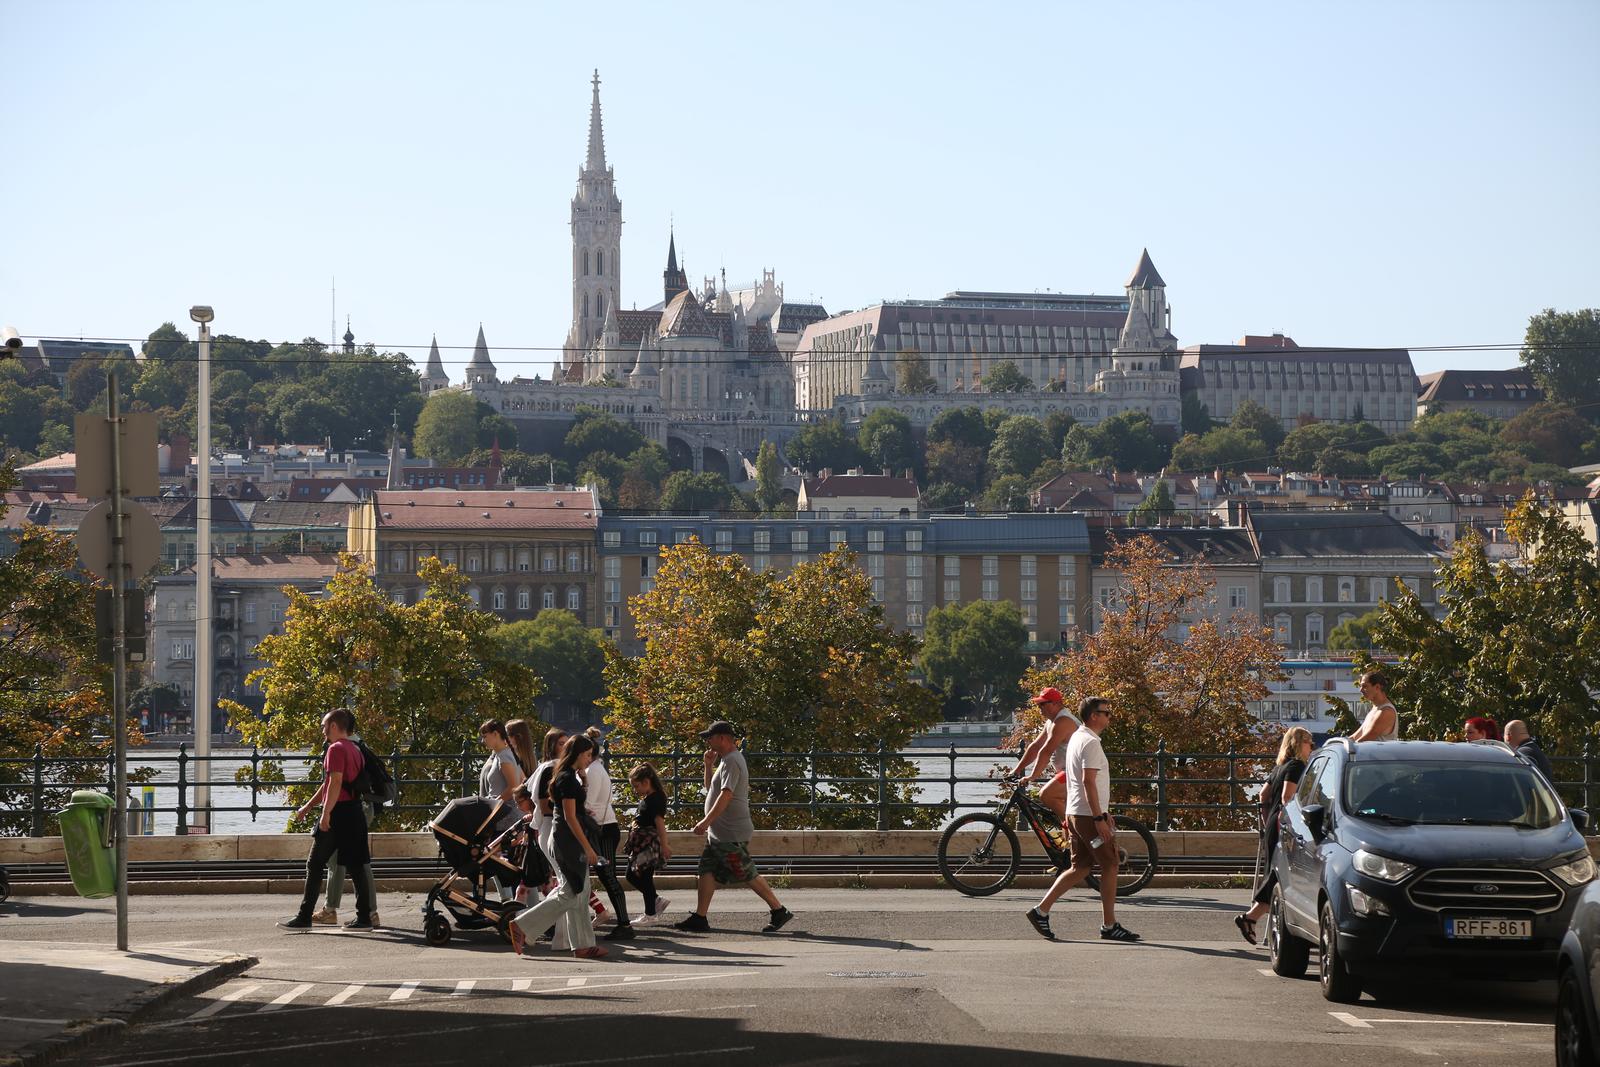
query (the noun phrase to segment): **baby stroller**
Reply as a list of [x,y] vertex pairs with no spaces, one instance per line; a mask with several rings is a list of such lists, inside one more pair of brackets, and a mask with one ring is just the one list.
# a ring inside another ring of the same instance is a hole
[[451,937],[451,924],[435,905],[442,904],[462,930],[494,929],[509,942],[509,922],[522,907],[518,902],[498,900],[501,880],[508,885],[520,883],[523,875],[522,850],[529,847],[525,824],[521,823],[497,836],[492,829],[506,805],[499,798],[467,797],[450,802],[429,824],[449,870],[430,890],[423,908],[425,941],[432,946],[446,945]]

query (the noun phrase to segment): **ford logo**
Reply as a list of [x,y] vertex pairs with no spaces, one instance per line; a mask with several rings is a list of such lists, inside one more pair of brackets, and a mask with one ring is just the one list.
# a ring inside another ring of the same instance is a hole
[[1492,894],[1499,892],[1499,886],[1491,883],[1481,883],[1471,886],[1474,892],[1480,894]]

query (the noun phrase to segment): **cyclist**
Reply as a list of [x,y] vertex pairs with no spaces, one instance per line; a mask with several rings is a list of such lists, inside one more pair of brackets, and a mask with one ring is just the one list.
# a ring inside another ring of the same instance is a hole
[[1081,723],[1078,717],[1065,709],[1063,696],[1059,688],[1047,687],[1028,702],[1038,706],[1045,724],[1034,737],[1011,773],[1011,778],[1020,778],[1031,760],[1033,766],[1027,777],[1027,781],[1035,781],[1053,767],[1056,773],[1041,791],[1040,798],[1053,813],[1059,825],[1066,825],[1066,787],[1064,753],[1068,742]]

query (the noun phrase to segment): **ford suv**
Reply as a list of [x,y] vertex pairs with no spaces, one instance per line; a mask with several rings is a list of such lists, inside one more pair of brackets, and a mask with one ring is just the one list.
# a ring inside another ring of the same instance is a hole
[[1279,879],[1272,901],[1267,938],[1275,973],[1295,978],[1305,974],[1313,944],[1320,949],[1322,993],[1331,1001],[1355,1002],[1363,989],[1414,969],[1501,978],[1547,978],[1554,973],[1558,950],[1582,888],[1597,875],[1581,832],[1589,818],[1583,810],[1568,810],[1540,773],[1508,748],[1496,743],[1378,742],[1355,744],[1337,737],[1312,756],[1294,798],[1282,808],[1279,844],[1271,861]]

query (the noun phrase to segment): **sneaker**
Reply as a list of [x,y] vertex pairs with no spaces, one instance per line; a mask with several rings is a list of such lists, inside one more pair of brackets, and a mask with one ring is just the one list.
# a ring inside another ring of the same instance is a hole
[[325,907],[311,915],[311,922],[316,925],[336,925],[338,921],[337,916],[337,911],[330,907]]
[[301,930],[310,929],[313,925],[312,919],[307,916],[296,915],[295,917],[279,921],[277,925],[282,928],[296,930]]
[[1130,931],[1117,922],[1108,927],[1102,926],[1099,937],[1104,940],[1131,943],[1141,941],[1141,936]]
[[374,923],[370,917],[365,918],[358,916],[345,923],[343,927],[345,930],[358,931],[371,931],[374,927]]
[[617,924],[614,929],[604,935],[603,940],[613,942],[633,940],[638,935],[631,924]]
[[371,916],[371,926],[376,929],[383,926],[379,912],[374,911]]
[[763,933],[773,933],[779,930],[794,918],[793,914],[785,907],[780,907],[779,909],[772,911],[769,923],[761,929]]
[[659,918],[665,914],[669,905],[669,900],[663,896],[658,896],[654,911],[650,913],[650,917],[655,918]]
[[1039,935],[1050,941],[1057,940],[1051,928],[1048,915],[1041,913],[1036,907],[1030,909],[1026,914],[1026,919]]
[[597,959],[606,957],[610,953],[602,946],[597,945],[578,949],[573,952],[574,957],[580,959]]
[[697,913],[691,913],[677,923],[672,924],[673,929],[683,932],[707,932],[711,929],[707,918]]

